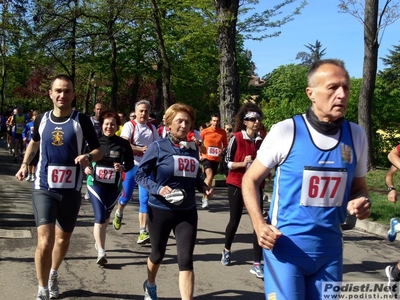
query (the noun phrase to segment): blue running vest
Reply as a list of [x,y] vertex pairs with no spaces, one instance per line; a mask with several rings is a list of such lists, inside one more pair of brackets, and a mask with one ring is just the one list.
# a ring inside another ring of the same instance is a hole
[[340,226],[345,220],[350,193],[356,167],[356,157],[349,123],[345,121],[342,125],[339,141],[332,149],[326,150],[319,149],[314,143],[302,115],[293,116],[294,126],[294,140],[286,160],[276,168],[274,183],[274,189],[269,216],[269,222],[280,230],[283,234],[277,241],[272,251],[300,256],[305,255],[315,256],[324,255],[330,255],[342,252],[342,234]]
[[38,129],[40,136],[39,159],[36,171],[36,179],[34,183],[34,188],[53,191],[57,192],[80,191],[82,184],[82,173],[81,166],[74,161],[77,156],[82,154],[85,146],[83,134],[81,126],[79,122],[79,112],[73,111],[69,119],[64,122],[57,123],[50,118],[52,110],[44,114]]

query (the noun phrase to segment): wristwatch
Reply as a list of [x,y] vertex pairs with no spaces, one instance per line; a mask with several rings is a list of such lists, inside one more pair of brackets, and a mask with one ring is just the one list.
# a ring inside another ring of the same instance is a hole
[[388,189],[388,193],[389,192],[393,190],[396,190],[395,187],[391,186],[393,187],[388,187],[387,191]]
[[89,162],[92,162],[92,158],[93,159],[91,154],[87,153],[86,155],[87,157]]

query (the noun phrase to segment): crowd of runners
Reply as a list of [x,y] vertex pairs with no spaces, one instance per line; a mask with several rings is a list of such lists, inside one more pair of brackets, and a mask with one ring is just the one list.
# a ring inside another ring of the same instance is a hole
[[[85,197],[92,203],[94,215],[94,247],[97,252],[96,263],[102,266],[108,263],[106,248],[107,227],[111,221],[114,230],[119,230],[123,224],[124,209],[132,199],[134,188],[138,187],[139,225],[138,245],[150,243],[151,250],[147,259],[147,274],[143,277],[144,300],[157,300],[156,277],[166,252],[169,235],[172,231],[176,239],[180,294],[182,299],[193,299],[195,281],[193,260],[198,224],[196,191],[202,194],[201,208],[207,210],[212,203],[214,176],[219,172],[226,174],[230,218],[225,230],[225,241],[221,248],[221,263],[229,268],[234,251],[234,239],[245,205],[253,223],[253,263],[248,270],[258,278],[264,278],[266,299],[320,299],[322,281],[342,281],[343,269],[343,254],[341,225],[348,213],[362,220],[370,216],[371,205],[366,184],[367,162],[367,144],[365,132],[360,126],[345,119],[350,89],[350,79],[343,62],[334,58],[315,62],[308,72],[306,93],[312,105],[306,112],[275,124],[267,135],[262,125],[263,112],[255,103],[242,104],[233,120],[222,126],[219,114],[211,114],[209,124],[202,124],[198,131],[195,127],[196,117],[194,109],[187,104],[177,103],[167,108],[160,124],[151,113],[151,103],[145,99],[137,102],[127,121],[124,113],[105,109],[104,104],[96,103],[92,117],[74,110],[72,106],[75,95],[73,81],[66,75],[56,75],[50,83],[49,96],[53,103],[53,109],[43,113],[35,111],[29,116],[23,113],[23,106],[10,113],[10,152],[21,165],[16,175],[17,179],[31,181],[33,186],[32,201],[38,235],[35,263],[38,285],[37,300],[59,298],[58,270],[67,252],[82,201],[81,189],[85,176],[88,192]],[[266,218],[263,210],[264,182],[272,179],[271,170],[274,180],[270,210]],[[399,267],[389,266],[386,271],[391,282],[399,281]],[[391,236],[396,235],[399,222],[393,219]],[[390,194],[395,192],[393,182],[387,182]],[[391,162],[400,168],[400,157]]]

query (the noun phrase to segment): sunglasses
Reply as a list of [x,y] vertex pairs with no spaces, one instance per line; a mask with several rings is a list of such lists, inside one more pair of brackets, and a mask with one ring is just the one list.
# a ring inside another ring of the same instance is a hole
[[137,116],[133,115],[130,115],[130,118],[135,118]]
[[254,118],[256,117],[252,118],[249,118],[245,120],[253,122],[260,121],[262,120],[259,118]]

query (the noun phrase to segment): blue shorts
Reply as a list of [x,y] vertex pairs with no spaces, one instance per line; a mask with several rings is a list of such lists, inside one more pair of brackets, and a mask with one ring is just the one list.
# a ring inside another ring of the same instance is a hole
[[[136,186],[135,176],[138,169],[138,165],[135,165],[130,171],[126,172],[125,179],[123,182],[123,187],[121,195],[118,201],[118,202],[121,206],[125,206],[130,200],[132,196],[134,190],[135,184]],[[148,203],[149,195],[148,191],[139,185],[138,184],[139,200],[139,212],[142,213],[148,213]]]
[[343,253],[327,256],[312,257],[303,255],[298,257],[286,254],[282,254],[276,255],[271,251],[263,249],[264,257],[264,283],[266,299],[288,299],[297,300],[322,299],[322,281],[332,281],[337,282],[342,281],[343,267]]
[[117,202],[120,192],[112,190],[108,190],[95,185],[88,185],[87,187],[91,203],[94,211],[95,223],[101,224],[105,223],[107,219],[109,219],[112,211]]

